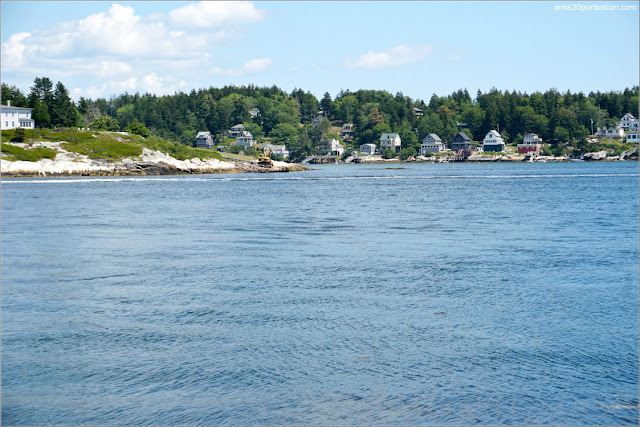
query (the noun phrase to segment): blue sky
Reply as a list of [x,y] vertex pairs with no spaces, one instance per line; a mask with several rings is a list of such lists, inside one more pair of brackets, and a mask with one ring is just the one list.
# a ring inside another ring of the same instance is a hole
[[[426,100],[433,94],[444,95],[465,87],[473,94],[493,88],[531,92],[555,87],[561,91],[619,90],[639,84],[639,2],[392,2],[388,1],[330,2],[116,2],[55,2],[1,1],[2,81],[28,91],[35,77],[46,76],[63,83],[75,97],[107,97],[124,92],[152,92],[159,95],[229,84],[276,85],[290,92],[295,87],[310,91],[320,98],[326,91],[335,97],[339,90],[378,89]],[[634,6],[636,10],[555,10],[557,5],[618,6]]]

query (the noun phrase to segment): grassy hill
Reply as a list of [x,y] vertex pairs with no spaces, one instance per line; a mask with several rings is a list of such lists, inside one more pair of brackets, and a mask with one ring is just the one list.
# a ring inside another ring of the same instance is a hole
[[2,130],[2,158],[13,161],[18,160],[37,161],[43,158],[55,158],[55,150],[48,148],[33,146],[36,142],[41,141],[60,142],[60,147],[68,151],[85,155],[92,159],[106,159],[116,161],[129,157],[136,157],[142,155],[143,147],[164,152],[179,160],[184,160],[197,157],[203,159],[212,158],[223,160],[219,153],[213,149],[197,148],[190,147],[155,136],[145,138],[138,135],[121,132],[62,130],[37,129],[33,130],[25,130],[25,135],[23,141],[16,141],[26,144],[24,148],[6,143],[14,139],[15,130]]

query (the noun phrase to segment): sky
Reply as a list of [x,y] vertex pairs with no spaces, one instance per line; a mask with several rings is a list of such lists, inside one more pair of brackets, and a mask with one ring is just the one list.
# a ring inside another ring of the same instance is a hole
[[228,85],[277,86],[289,92],[298,87],[320,98],[328,91],[334,99],[340,90],[376,89],[428,101],[434,93],[442,97],[465,87],[473,98],[478,90],[485,92],[493,88],[531,93],[556,88],[562,92],[619,91],[639,84],[639,2],[538,2],[336,1],[236,1],[232,2],[110,1],[1,1],[1,14],[1,59],[0,74],[2,82],[19,87],[26,94],[36,77],[47,77],[66,86],[75,100],[138,92],[162,95]]

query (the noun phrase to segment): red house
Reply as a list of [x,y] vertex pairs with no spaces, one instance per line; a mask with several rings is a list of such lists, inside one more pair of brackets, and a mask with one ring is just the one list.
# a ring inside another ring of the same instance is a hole
[[517,152],[526,154],[527,153],[534,153],[538,154],[541,148],[543,142],[541,138],[536,134],[530,133],[526,133],[524,136],[523,143],[517,145]]

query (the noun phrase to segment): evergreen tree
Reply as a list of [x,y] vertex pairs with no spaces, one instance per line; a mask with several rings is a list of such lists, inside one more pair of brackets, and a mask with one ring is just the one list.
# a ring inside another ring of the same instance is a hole
[[52,106],[50,113],[52,126],[71,127],[80,125],[82,123],[78,123],[78,114],[76,106],[72,101],[66,88],[60,81],[56,85],[53,95]]

